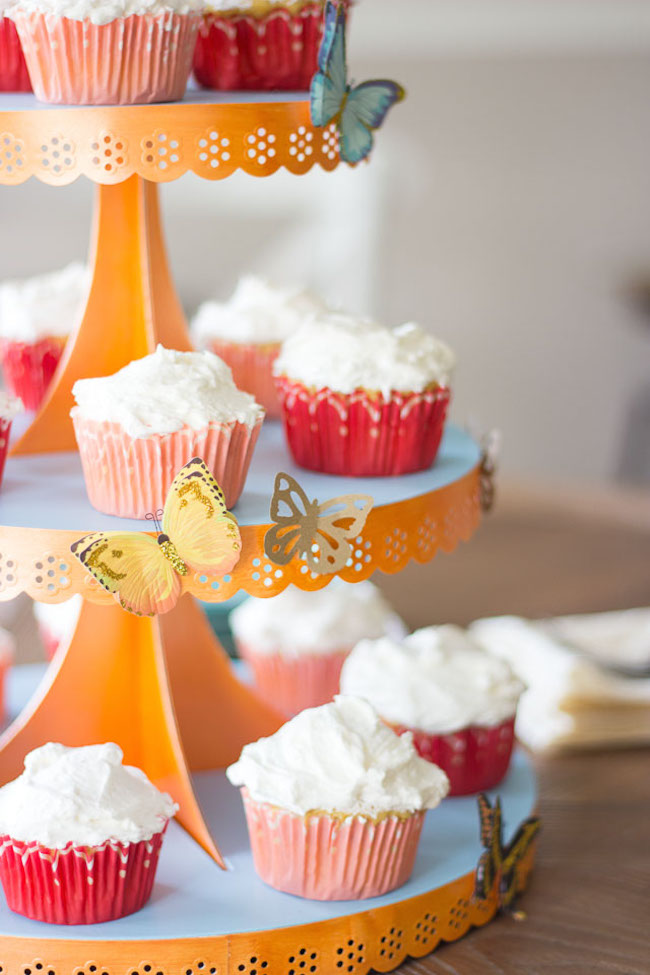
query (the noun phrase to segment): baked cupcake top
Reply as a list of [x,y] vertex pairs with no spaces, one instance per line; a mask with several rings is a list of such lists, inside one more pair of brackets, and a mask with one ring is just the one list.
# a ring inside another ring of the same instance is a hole
[[199,308],[193,320],[191,328],[195,344],[201,348],[209,347],[210,341],[214,338],[242,344],[247,343],[268,344],[282,342],[310,317],[325,312],[325,304],[309,291],[275,286],[260,278],[250,275],[241,278],[229,302],[206,301]]
[[4,391],[0,390],[0,419],[7,421],[12,419],[19,413],[23,411],[23,405],[20,399],[9,394]]
[[363,638],[377,638],[388,632],[398,636],[405,632],[404,624],[393,611],[377,588],[370,582],[350,584],[336,578],[324,590],[305,592],[293,587],[288,588],[278,595],[269,599],[251,597],[231,612],[229,620],[236,639],[257,654],[279,654],[285,657],[327,654],[337,650],[347,651]]
[[23,280],[11,280],[0,283],[0,336],[9,340],[34,343],[46,337],[66,337],[75,325],[90,284],[90,270],[82,263],[72,263],[61,270]]
[[369,320],[331,313],[312,318],[286,340],[274,367],[274,372],[314,389],[328,388],[334,391],[349,394],[359,389],[382,392],[386,399],[393,392],[421,392],[432,386],[449,384],[456,358],[449,347],[413,322],[391,329]]
[[135,843],[149,839],[161,830],[178,808],[169,795],[160,792],[140,769],[122,764],[123,753],[116,744],[109,743],[74,748],[55,743],[49,743],[30,752],[25,758],[23,774],[0,789],[0,834],[25,842],[37,842],[50,848],[61,849],[69,843],[84,846],[97,846],[109,840],[125,843]]
[[111,376],[78,380],[72,390],[77,403],[74,414],[87,420],[118,423],[130,437],[145,438],[152,435],[172,433],[186,427],[202,430],[212,422],[238,421],[252,427],[264,416],[264,410],[251,395],[237,389],[233,381],[231,370],[219,357],[209,352],[179,352],[158,346],[154,353],[132,362]]
[[195,12],[202,12],[205,8],[205,0],[14,0],[5,15],[12,19],[14,13],[40,13],[80,21],[88,21],[96,25],[104,25],[118,19],[125,19],[133,15],[156,15],[166,13],[188,14]]
[[[314,0],[206,0],[206,11],[226,15],[234,15],[245,14],[257,17],[261,17],[279,7],[286,9],[293,13],[310,3]],[[322,0],[323,6],[326,0]]]
[[418,756],[409,733],[400,737],[385,725],[367,702],[355,697],[337,696],[332,703],[303,711],[284,725],[272,736],[245,746],[238,761],[227,769],[227,776],[234,785],[245,787],[253,799],[274,805],[301,815],[316,811],[373,817],[391,812],[407,813],[436,807],[448,792],[448,779],[441,769]]
[[368,700],[387,722],[435,734],[447,734],[472,725],[493,726],[513,717],[524,686],[507,663],[485,651],[461,628],[448,625],[420,629],[401,641],[384,638],[375,641],[363,640],[354,649],[344,664],[341,679],[342,693],[362,696]]

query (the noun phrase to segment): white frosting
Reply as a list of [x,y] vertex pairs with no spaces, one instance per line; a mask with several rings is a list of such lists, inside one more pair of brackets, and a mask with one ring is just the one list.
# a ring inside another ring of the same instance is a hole
[[263,409],[250,394],[238,390],[233,381],[231,370],[220,358],[209,352],[182,352],[166,349],[159,345],[154,353],[132,362],[111,376],[78,380],[72,388],[78,407],[78,415],[88,420],[117,422],[130,437],[141,438],[156,434],[167,434],[184,428],[203,429],[211,422],[226,422],[237,421],[252,426],[264,415]]
[[66,337],[76,324],[90,284],[90,270],[82,263],[72,263],[61,270],[19,281],[6,281],[0,284],[0,336],[11,340],[32,343],[49,336]]
[[241,278],[230,300],[224,304],[209,300],[201,305],[192,323],[192,335],[196,345],[201,348],[209,347],[210,341],[215,338],[240,343],[281,343],[311,316],[322,313],[325,309],[323,302],[307,291],[274,286],[259,278],[250,275]]
[[22,412],[24,408],[21,400],[16,397],[12,396],[4,391],[0,390],[0,418],[7,420],[13,419],[18,413]]
[[160,792],[140,769],[122,765],[122,750],[112,743],[73,748],[50,742],[26,755],[24,773],[0,789],[0,834],[26,842],[38,842],[50,848],[61,848],[67,845],[99,846],[109,839],[130,844],[149,839],[161,830],[178,808],[169,795]]
[[398,736],[384,724],[370,705],[361,699],[339,696],[332,702],[321,707],[305,710],[281,727],[275,735],[245,746],[239,760],[227,769],[227,776],[234,785],[246,787],[252,798],[301,814],[316,810],[370,816],[392,812],[407,813],[436,807],[448,792],[449,785],[446,775],[436,766],[418,757],[410,733]]
[[235,638],[256,654],[279,654],[286,657],[326,654],[335,651],[348,651],[362,638],[377,638],[387,632],[402,636],[405,631],[404,624],[391,609],[378,589],[370,582],[351,584],[336,579],[322,590],[307,593],[291,586],[276,596],[267,599],[251,597],[231,612],[229,619]]
[[6,16],[15,19],[15,14],[28,13],[41,13],[81,21],[87,20],[95,25],[105,25],[117,19],[124,19],[133,15],[156,15],[168,13],[186,14],[203,11],[205,7],[205,0],[15,0],[14,4],[6,11]]
[[78,594],[61,603],[53,604],[34,602],[34,613],[38,624],[47,630],[51,636],[60,642],[64,641],[71,635],[78,619],[83,600],[82,596]]
[[410,323],[391,329],[370,321],[332,313],[313,318],[287,339],[274,366],[274,372],[316,389],[328,388],[343,393],[351,393],[360,388],[382,392],[387,399],[392,391],[420,392],[432,384],[449,385],[456,358],[449,347],[416,324]]
[[506,662],[488,653],[457,626],[432,626],[415,632],[400,642],[388,638],[359,642],[345,662],[341,678],[341,692],[365,697],[388,722],[435,734],[450,733],[469,726],[493,726],[513,717],[524,686]]

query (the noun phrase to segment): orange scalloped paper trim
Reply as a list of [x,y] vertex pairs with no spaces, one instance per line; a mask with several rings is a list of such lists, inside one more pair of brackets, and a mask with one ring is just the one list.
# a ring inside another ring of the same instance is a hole
[[338,134],[335,125],[317,129],[311,124],[308,100],[281,102],[226,102],[213,104],[177,103],[165,105],[66,109],[54,108],[3,112],[0,100],[0,184],[17,185],[33,176],[50,185],[65,185],[84,175],[96,183],[113,184],[137,175],[151,182],[169,182],[189,171],[209,180],[223,179],[239,169],[256,176],[269,176],[283,167],[295,174],[304,174],[316,164],[331,171],[340,163]]
[[[354,539],[352,559],[339,574],[345,581],[354,582],[368,579],[377,569],[388,574],[399,572],[411,560],[424,564],[432,560],[438,550],[451,553],[460,541],[467,541],[479,525],[481,514],[480,470],[478,466],[459,481],[416,498],[371,509],[361,536]],[[70,547],[84,532],[0,527],[0,601],[12,600],[23,591],[39,602],[62,602],[77,592],[95,603],[110,603],[113,599],[71,554]],[[285,566],[274,565],[265,555],[264,539],[270,525],[241,526],[242,556],[232,575],[220,579],[196,575],[183,577],[183,591],[209,602],[225,601],[240,590],[259,597],[275,596],[292,583],[302,590],[317,590],[326,586],[332,577],[313,573],[303,559],[295,559]]]

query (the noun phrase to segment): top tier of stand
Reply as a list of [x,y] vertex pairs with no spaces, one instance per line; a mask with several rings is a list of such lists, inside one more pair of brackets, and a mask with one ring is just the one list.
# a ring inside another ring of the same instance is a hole
[[181,102],[138,106],[48,106],[25,94],[0,94],[0,184],[17,185],[33,176],[50,185],[66,185],[83,175],[100,184],[116,184],[135,174],[151,182],[169,182],[189,171],[209,180],[223,179],[239,169],[256,176],[268,176],[283,167],[295,174],[307,173],[315,164],[332,171],[340,162],[336,125],[320,129],[311,126],[308,93],[220,92],[189,90]]

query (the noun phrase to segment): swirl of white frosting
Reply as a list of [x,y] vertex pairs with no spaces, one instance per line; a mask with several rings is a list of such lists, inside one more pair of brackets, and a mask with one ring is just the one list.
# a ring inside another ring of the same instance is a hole
[[0,390],[0,418],[6,421],[14,418],[18,413],[22,412],[24,408],[20,399],[10,395],[4,391]]
[[312,810],[373,817],[385,813],[407,813],[436,807],[448,792],[449,784],[445,772],[417,755],[410,732],[400,737],[385,725],[367,702],[354,697],[338,696],[329,704],[303,711],[284,725],[272,736],[245,746],[238,761],[227,769],[227,776],[234,785],[246,787],[252,798],[303,815]]
[[415,632],[400,642],[387,638],[374,641],[364,640],[355,647],[343,666],[341,689],[343,693],[361,696],[368,700],[385,720],[391,723],[434,734],[450,733],[472,725],[487,727],[496,725],[514,716],[524,686],[507,662],[487,653],[461,628],[449,625],[428,627]]
[[90,284],[90,271],[85,265],[77,262],[57,271],[18,281],[11,280],[0,283],[0,336],[9,340],[32,343],[49,336],[66,337],[75,325]]
[[72,388],[77,403],[76,414],[88,420],[118,423],[130,437],[143,438],[157,434],[169,434],[186,426],[194,429],[203,429],[211,422],[226,422],[237,421],[252,426],[264,415],[263,409],[250,394],[238,390],[233,381],[231,370],[220,358],[209,352],[182,352],[166,349],[159,345],[154,353],[132,362],[111,376],[78,380]]
[[274,365],[274,373],[316,389],[326,388],[348,394],[360,388],[381,392],[388,399],[392,391],[420,392],[433,385],[448,386],[455,363],[455,356],[448,346],[415,324],[409,323],[391,329],[371,321],[332,313],[312,318],[286,340]]
[[25,842],[38,842],[50,848],[59,849],[70,843],[83,846],[98,846],[109,840],[133,844],[148,839],[163,829],[178,807],[168,794],[160,792],[140,769],[122,765],[123,751],[114,743],[69,748],[57,743],[48,743],[26,755],[23,774],[0,789],[0,834]]
[[208,348],[211,340],[215,338],[237,343],[280,343],[296,330],[308,317],[325,312],[325,304],[309,291],[274,286],[260,278],[250,275],[241,278],[229,302],[206,301],[200,306],[193,320],[191,328],[194,341],[198,348]]
[[37,13],[55,16],[80,21],[88,21],[97,26],[104,25],[118,19],[125,19],[133,15],[149,15],[154,16],[166,13],[188,14],[202,12],[205,8],[205,0],[14,0],[4,15],[15,20],[14,15]]
[[231,612],[229,619],[235,638],[256,654],[279,654],[285,657],[327,654],[331,652],[349,650],[363,638],[377,638],[388,632],[399,637],[405,633],[404,624],[392,610],[378,589],[370,582],[351,584],[336,579],[322,590],[307,592],[291,587],[269,599],[251,597]]

